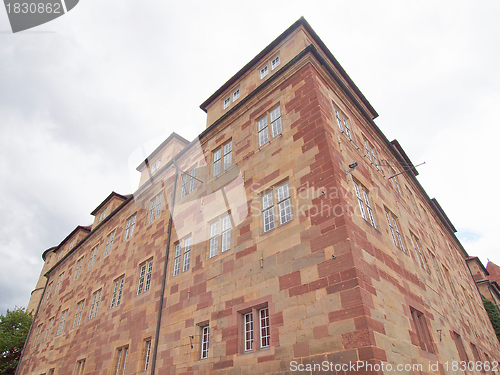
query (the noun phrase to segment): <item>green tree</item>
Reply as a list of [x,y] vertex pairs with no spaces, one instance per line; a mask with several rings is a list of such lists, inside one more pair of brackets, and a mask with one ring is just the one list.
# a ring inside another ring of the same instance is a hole
[[7,310],[4,316],[0,314],[0,375],[10,375],[14,374],[18,362],[33,319],[31,313],[27,313],[25,309],[16,307],[13,311]]
[[487,299],[483,299],[483,303],[496,334],[497,337],[500,342],[500,314],[495,306],[492,301],[491,301]]

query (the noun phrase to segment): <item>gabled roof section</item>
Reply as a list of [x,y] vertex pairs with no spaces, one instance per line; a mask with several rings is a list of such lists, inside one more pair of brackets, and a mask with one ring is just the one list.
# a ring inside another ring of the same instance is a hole
[[249,70],[255,66],[260,60],[270,52],[292,33],[301,26],[303,26],[327,57],[329,61],[340,73],[350,87],[370,112],[372,119],[378,117],[378,114],[339,63],[333,55],[305,19],[303,16],[277,38],[257,55],[204,102],[199,107],[206,113],[208,105],[231,86]]
[[99,210],[105,206],[113,197],[117,197],[123,201],[127,199],[129,197],[117,193],[113,191],[112,191],[104,201],[91,212],[92,213],[90,214],[95,216]]
[[150,160],[154,158],[165,146],[173,140],[176,139],[185,144],[186,145],[190,144],[190,141],[186,140],[185,138],[174,132],[164,141],[135,169],[140,172],[141,172],[144,167],[148,164]]
[[490,261],[488,261],[486,268],[489,272],[490,276],[489,275],[488,279],[493,282],[498,282],[496,281],[500,280],[500,267],[494,263]]

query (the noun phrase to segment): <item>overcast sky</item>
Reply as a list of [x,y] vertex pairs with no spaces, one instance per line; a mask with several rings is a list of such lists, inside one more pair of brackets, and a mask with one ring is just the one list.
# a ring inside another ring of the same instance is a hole
[[500,264],[497,240],[500,211],[500,201],[497,197],[499,134],[497,119],[500,101],[500,6],[498,1],[310,1],[268,1],[243,5],[236,1],[82,0],[77,6],[63,17],[25,32],[12,34],[5,10],[0,9],[0,257],[0,313],[15,306],[26,306],[40,273],[43,251],[57,244],[78,225],[87,225],[92,222],[91,211],[112,191],[127,195],[137,188],[136,166],[174,130],[190,141],[205,129],[206,116],[198,106],[266,46],[303,15],[378,112],[376,122],[389,139],[398,139],[415,165],[425,161],[418,178],[431,197],[436,197],[457,229],[457,234],[470,255],[479,255],[485,266],[488,259]]

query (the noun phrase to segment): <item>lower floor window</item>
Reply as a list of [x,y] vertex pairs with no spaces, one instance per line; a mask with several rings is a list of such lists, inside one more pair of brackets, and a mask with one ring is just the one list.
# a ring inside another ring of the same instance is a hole
[[125,374],[125,369],[128,351],[128,347],[124,347],[117,349],[117,359],[115,369],[115,375],[121,375]]
[[209,325],[201,327],[202,331],[201,350],[201,354],[200,359],[204,359],[208,358],[209,340]]
[[270,326],[269,309],[267,306],[259,309],[255,308],[249,312],[243,313],[243,323],[244,339],[243,344],[244,352],[249,352],[269,347],[270,345]]

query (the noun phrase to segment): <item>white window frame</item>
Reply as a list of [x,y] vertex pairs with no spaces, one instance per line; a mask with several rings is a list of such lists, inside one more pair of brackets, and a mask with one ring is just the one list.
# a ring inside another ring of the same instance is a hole
[[417,260],[419,264],[425,271],[429,272],[429,271],[425,257],[421,249],[419,241],[415,234],[411,233],[410,231],[410,236]]
[[360,208],[361,214],[364,220],[371,224],[375,228],[377,228],[375,219],[373,211],[369,197],[368,192],[364,186],[360,184],[353,180],[353,184],[354,184],[357,201]]
[[270,322],[269,309],[270,308],[266,307],[259,310],[258,309],[259,318],[260,330],[259,328],[260,336],[260,348],[266,348],[270,347]]
[[116,307],[120,305],[122,297],[124,281],[124,275],[122,275],[122,276],[115,280],[114,283],[114,288],[113,290],[111,302],[110,309],[113,309],[116,305]]
[[107,207],[103,210],[105,211],[102,211],[99,217],[99,220],[98,221],[100,222],[106,217]]
[[269,68],[267,63],[259,69],[259,73],[260,79],[262,79],[266,77],[269,73]]
[[[261,147],[267,143],[272,139],[277,137],[282,134],[283,129],[281,108],[280,104],[276,105],[264,115],[257,119],[257,125],[258,139],[259,147]],[[268,134],[270,130],[271,134]]]
[[84,255],[77,260],[77,264],[76,265],[74,279],[76,280],[81,274],[81,270],[84,257]]
[[92,296],[92,301],[89,316],[89,320],[96,317],[98,310],[99,305],[102,292],[102,288],[93,293]]
[[145,346],[146,344],[144,355],[144,366],[143,370],[145,373],[148,369],[150,361],[151,348],[152,340],[153,339],[149,338],[145,340]]
[[235,102],[238,98],[239,100],[240,94],[240,89],[239,87],[233,91],[231,97],[232,97],[232,101]]
[[397,223],[397,219],[395,215],[390,211],[387,209],[385,209],[385,212],[389,227],[391,235],[393,239],[393,241],[397,248],[401,250],[406,253],[406,250],[403,243],[401,234]]
[[54,292],[54,294],[58,294],[56,293],[58,292],[60,288],[64,278],[65,272],[63,272],[59,275],[58,279]]
[[146,261],[140,265],[140,271],[138,284],[137,295],[139,295],[146,292],[150,289],[152,273],[153,259],[149,259],[151,260]]
[[[128,346],[123,346],[125,347],[117,348],[117,358],[115,370],[115,375],[124,375],[125,373],[126,362],[128,353]],[[122,360],[122,356],[123,358],[123,363]]]
[[155,219],[160,216],[161,209],[162,197],[163,192],[153,198],[150,202],[150,207],[149,211],[148,220],[149,223],[153,221]]
[[[261,197],[263,228],[263,232],[266,233],[276,228],[276,221],[275,206],[277,207],[278,213],[277,217],[279,221],[280,226],[285,224],[293,220],[293,216],[290,191],[289,181],[285,181],[264,192]],[[274,203],[276,197],[276,206]]]
[[184,252],[183,261],[182,272],[185,272],[189,270],[190,266],[191,254],[192,240],[191,235],[184,239]]
[[201,327],[201,352],[200,359],[206,359],[208,358],[209,350],[209,335],[210,333],[209,326],[208,324],[206,325]]
[[212,258],[218,255],[220,247],[221,253],[228,251],[231,247],[232,227],[232,221],[230,213],[226,213],[220,216],[209,224],[209,258]]
[[[249,311],[242,313],[243,329],[243,351],[246,353],[269,348],[271,343],[270,326],[270,315],[268,306],[258,308],[254,307]],[[257,341],[257,345],[253,344]]]
[[220,174],[224,171],[230,168],[232,164],[232,139],[230,139],[221,146],[212,152],[213,162],[212,172],[212,176],[214,177]]
[[88,269],[92,268],[95,263],[95,260],[97,256],[98,246],[98,244],[91,249],[91,252],[88,265]]
[[127,219],[125,232],[124,237],[124,242],[132,237],[133,235],[134,230],[136,222],[136,218],[137,214],[135,213]]
[[46,330],[45,335],[43,341],[43,342],[47,341],[50,336],[52,328],[54,324],[55,317],[53,317],[49,319]]
[[84,307],[84,304],[85,300],[82,300],[77,303],[77,311],[76,311],[74,320],[72,328],[79,326],[81,319],[82,312]]
[[197,174],[197,168],[196,166],[192,168],[190,172],[189,193],[193,192],[196,188],[197,182],[196,178]]
[[56,332],[56,336],[60,335],[64,330],[66,320],[68,313],[69,310],[67,309],[62,312],[58,327],[58,328]]
[[34,347],[38,342],[39,337],[43,327],[43,323],[39,323],[41,324],[38,324],[36,331],[35,338],[33,344]]
[[230,106],[231,102],[231,96],[229,96],[223,100],[223,110],[227,109]]
[[253,351],[254,333],[253,316],[253,312],[249,312],[244,314],[244,350],[245,352],[249,352]]
[[103,256],[105,256],[109,254],[111,250],[113,243],[115,235],[116,230],[113,230],[112,232],[108,234],[106,243],[105,250]]
[[46,301],[49,300],[49,299],[51,295],[51,291],[53,284],[52,280],[48,285],[46,290],[46,294],[45,299]]
[[348,118],[334,103],[334,112],[337,123],[341,132],[344,132],[351,142],[353,140],[353,136],[350,123]]
[[178,276],[180,272],[182,257],[181,259],[182,253],[182,240],[175,245],[174,261],[173,272],[173,277]]
[[397,179],[396,173],[394,169],[393,168],[389,166],[389,172],[390,176],[389,178],[391,181],[393,188],[401,195],[402,195],[398,180]]
[[271,67],[271,70],[273,70],[279,66],[280,64],[280,55],[278,54],[273,59],[272,58],[270,63]]

